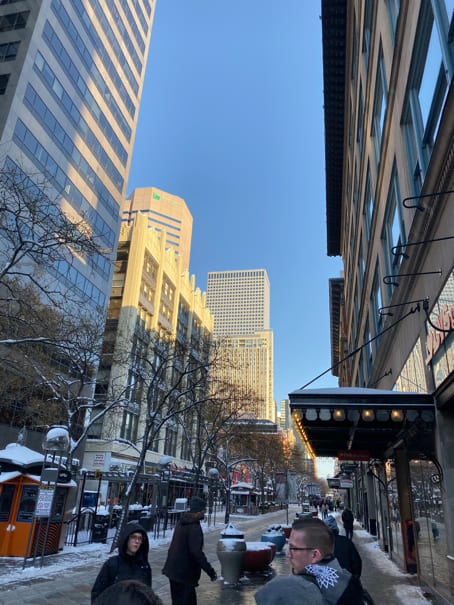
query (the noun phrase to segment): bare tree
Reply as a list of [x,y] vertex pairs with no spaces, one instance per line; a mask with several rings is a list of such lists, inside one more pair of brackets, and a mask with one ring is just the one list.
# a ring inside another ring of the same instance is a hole
[[[49,277],[61,261],[72,264],[74,257],[78,256],[89,262],[95,255],[108,253],[94,234],[88,212],[67,213],[62,210],[60,200],[52,194],[52,188],[41,174],[28,175],[14,162],[7,160],[0,172],[0,282],[2,299],[17,301],[14,285],[19,283],[23,285],[32,284],[45,303],[62,304],[62,293]],[[20,304],[25,305],[27,300],[19,300]],[[71,293],[64,292],[63,300]]]
[[[204,339],[184,345],[175,340],[161,338],[157,335],[152,335],[146,354],[135,359],[135,371],[143,383],[140,389],[145,395],[140,416],[140,429],[133,445],[138,454],[136,465],[128,484],[120,518],[111,551],[116,548],[119,536],[126,521],[133,491],[144,468],[147,452],[154,449],[162,430],[176,430],[178,419],[187,416],[194,410],[210,401],[209,378],[210,365],[212,361],[212,344],[209,338]],[[118,423],[113,422],[113,436],[118,429]]]

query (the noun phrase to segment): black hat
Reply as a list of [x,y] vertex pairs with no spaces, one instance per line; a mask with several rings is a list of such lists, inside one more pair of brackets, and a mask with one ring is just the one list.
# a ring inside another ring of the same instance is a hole
[[205,510],[206,508],[206,501],[199,497],[194,497],[189,500],[189,506],[190,512],[200,512]]

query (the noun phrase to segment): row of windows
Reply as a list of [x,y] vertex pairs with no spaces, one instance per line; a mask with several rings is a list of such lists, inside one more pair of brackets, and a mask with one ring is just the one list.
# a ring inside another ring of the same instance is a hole
[[[126,1],[127,3],[131,2],[135,9],[140,23],[145,36],[148,34],[148,22],[144,14],[141,6],[139,0],[122,0],[122,5],[123,7]],[[149,7],[149,11],[148,16],[151,12],[151,7]]]
[[0,44],[0,62],[5,62],[10,61],[15,59],[17,55],[19,48],[20,44],[19,40],[14,42],[11,42],[3,44]]
[[[109,24],[98,0],[92,0],[91,5],[97,17],[103,31],[106,35],[111,45],[119,65],[121,65],[128,81],[136,95],[138,91],[138,85],[135,77],[124,54],[121,49],[116,36]],[[95,45],[96,48],[100,48],[105,51],[104,47],[98,35],[96,27],[92,24],[91,20],[84,7],[81,0],[74,0],[74,5],[81,18],[83,24]],[[142,71],[142,65],[134,50],[134,53],[131,57],[140,75]]]
[[3,32],[21,29],[25,28],[26,26],[30,11],[24,11],[22,12],[12,13],[0,16],[0,32]]
[[[49,91],[54,94],[60,102],[60,105],[76,125],[79,132],[90,147],[89,140],[93,145],[93,150],[96,154],[106,153],[102,147],[102,151],[95,151],[100,145],[91,131],[76,105],[71,99],[70,95],[66,91],[47,62],[38,51],[35,60],[34,67],[40,74]],[[127,161],[127,154],[125,150],[106,117],[101,111],[93,97],[89,92],[85,99],[91,114],[98,124],[103,133],[109,141],[112,147],[124,167]]]
[[[129,7],[129,0],[123,0],[121,3],[123,11],[132,30],[137,43],[143,56],[145,50],[145,44],[136,24],[134,17]],[[108,6],[116,24],[122,36],[127,48],[131,52],[134,48],[131,40],[125,26],[124,25],[117,7],[112,3],[108,3]]]
[[[453,51],[449,39],[450,19],[452,24],[452,5],[448,11],[443,0],[431,0],[422,4],[408,82],[405,103],[401,120],[403,139],[407,146],[407,153],[414,195],[420,194],[438,129],[449,83],[453,76]],[[371,333],[376,334],[380,328],[380,318],[376,311],[383,306],[382,293],[386,295],[386,300],[391,300],[394,288],[392,274],[398,274],[401,256],[397,253],[406,240],[398,175],[395,168],[390,181],[387,199],[386,213],[381,235],[382,242],[381,267],[377,263],[376,274],[371,295]],[[362,292],[364,269],[364,259],[367,255],[367,243],[370,239],[374,207],[374,188],[371,175],[371,168],[368,161],[364,188],[363,209],[363,230],[365,237],[360,237],[360,244],[356,262],[354,252],[356,213],[352,213],[350,224],[350,251],[348,277],[352,279],[354,262],[358,263],[358,280],[355,286],[355,298],[353,315],[354,329],[353,341],[358,342],[359,336],[356,332],[356,316],[359,311]],[[377,66],[371,133],[374,144],[375,172],[378,172],[381,152],[381,141],[387,105],[387,81],[382,47],[380,42]],[[358,158],[362,156],[364,125],[364,103],[362,83],[358,83],[357,140]],[[369,63],[370,33],[374,3],[369,0],[366,4],[362,49],[365,54],[365,65]],[[394,39],[399,13],[399,3],[395,0],[387,0],[387,6]],[[358,204],[359,190],[356,159],[355,159],[353,192],[349,184],[351,179],[349,167],[347,190],[353,196],[351,208]],[[387,278],[385,287],[382,277]],[[361,224],[357,232],[361,234]]]
[[81,293],[83,297],[87,297],[91,302],[103,309],[104,309],[106,302],[106,297],[90,280],[85,277],[71,264],[65,261],[61,261],[56,264],[56,270],[60,276],[72,285]]
[[77,212],[86,218],[89,223],[96,234],[106,242],[109,247],[113,248],[115,244],[115,235],[98,213],[93,208],[79,190],[50,155],[27,128],[21,120],[17,120],[14,135],[16,142],[27,154],[44,172],[53,183],[56,189],[63,194]]
[[[110,194],[102,181],[96,174],[88,162],[74,145],[71,138],[67,136],[64,130],[56,120],[50,111],[46,111],[46,127],[54,133],[54,142],[64,154],[70,157],[72,164],[76,167],[79,174],[91,188],[101,203],[109,213],[110,215],[115,216],[115,212],[118,211],[118,204],[113,196]],[[51,157],[44,149],[44,148],[20,120],[17,121],[22,125],[19,130],[26,145],[35,157],[39,157],[42,163],[51,174],[55,173],[57,182],[61,185],[66,178],[66,174],[60,169]],[[46,166],[49,162],[51,166],[51,170]],[[18,128],[16,127],[15,135],[20,136],[17,132]],[[67,188],[67,183],[64,184],[63,189]]]
[[[32,86],[28,84],[25,95],[25,99],[28,103],[33,113],[40,119],[41,123],[48,131],[61,150],[69,156],[76,167],[81,169],[81,173],[86,175],[88,180],[91,185],[96,185],[98,189],[104,187],[100,180],[91,166],[85,161],[85,164],[80,152],[76,147],[73,141],[73,137],[69,136],[38,94]],[[121,195],[122,192],[123,180],[108,156],[90,130],[84,137],[89,147],[105,170]],[[117,202],[110,196],[114,204]]]
[[[59,275],[65,279],[70,281],[72,286],[76,286],[83,295],[87,296],[97,304],[101,305],[105,305],[105,297],[98,288],[71,265],[65,261],[59,261],[56,265],[56,269]],[[32,196],[34,191],[38,197],[42,198],[46,196],[42,191],[21,169],[11,158],[7,157],[5,164],[6,171],[16,175],[25,188]],[[106,271],[103,276],[107,281],[110,276],[110,266],[105,258],[100,256],[99,266],[104,260]],[[49,208],[53,207],[49,200]]]
[[[58,61],[63,65],[68,76],[73,82],[76,90],[92,109],[94,111],[100,111],[99,107],[87,86],[86,82],[75,65],[49,22],[46,22],[43,34]],[[131,138],[132,132],[111,94],[107,89],[103,97],[123,133],[129,142]]]

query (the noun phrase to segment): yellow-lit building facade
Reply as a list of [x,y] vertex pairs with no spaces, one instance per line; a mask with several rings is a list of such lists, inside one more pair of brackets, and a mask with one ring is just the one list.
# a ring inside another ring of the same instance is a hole
[[[206,296],[195,285],[195,278],[181,268],[181,257],[167,246],[165,234],[149,227],[146,214],[137,213],[132,222],[122,224],[101,361],[97,384],[98,397],[114,398],[124,391],[127,398],[127,405],[106,414],[102,421],[94,424],[89,433],[84,464],[87,468],[107,471],[114,467],[124,472],[136,464],[138,453],[125,442],[138,443],[143,435],[144,421],[147,412],[146,395],[141,388],[141,359],[152,359],[156,352],[155,335],[163,342],[179,342],[197,355],[198,343],[209,340],[213,325],[212,316],[206,305]],[[145,469],[152,469],[163,455],[170,456],[177,467],[189,465],[181,427],[176,421],[166,423],[153,441],[153,446],[146,454]]]

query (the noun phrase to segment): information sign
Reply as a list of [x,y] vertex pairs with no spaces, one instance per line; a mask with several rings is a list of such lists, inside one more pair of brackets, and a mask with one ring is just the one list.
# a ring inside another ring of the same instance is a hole
[[51,513],[54,492],[54,488],[40,488],[36,505],[35,513],[35,517],[49,517]]

